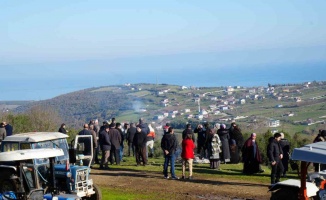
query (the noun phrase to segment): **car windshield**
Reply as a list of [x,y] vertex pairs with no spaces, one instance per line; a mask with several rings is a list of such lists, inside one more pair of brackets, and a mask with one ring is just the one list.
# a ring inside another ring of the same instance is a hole
[[[67,159],[68,161],[68,145],[65,139],[59,139],[50,141],[45,141],[34,143],[32,145],[32,149],[47,148],[61,148],[64,152],[64,154],[65,155],[56,157],[55,161],[58,163],[64,164]],[[36,164],[44,164],[49,162],[48,159],[36,159]]]

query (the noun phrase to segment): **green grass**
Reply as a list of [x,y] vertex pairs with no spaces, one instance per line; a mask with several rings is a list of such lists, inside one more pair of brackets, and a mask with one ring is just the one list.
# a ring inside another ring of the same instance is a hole
[[154,199],[152,198],[156,195],[148,195],[136,193],[128,192],[128,191],[115,188],[111,188],[107,187],[105,188],[101,188],[102,195],[102,199],[108,200],[110,199],[119,200],[123,200],[140,199]]

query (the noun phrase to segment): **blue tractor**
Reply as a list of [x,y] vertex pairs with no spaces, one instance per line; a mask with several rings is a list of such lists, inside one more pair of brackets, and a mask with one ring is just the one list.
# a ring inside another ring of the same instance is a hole
[[[102,198],[100,190],[93,182],[89,175],[91,170],[90,168],[90,164],[93,157],[93,139],[91,135],[83,136],[76,136],[69,148],[67,141],[68,135],[57,132],[30,132],[28,133],[22,133],[6,137],[1,144],[1,152],[13,152],[19,150],[26,150],[30,149],[34,150],[41,149],[62,149],[63,155],[54,156],[53,175],[49,174],[51,164],[49,159],[34,158],[30,160],[36,170],[35,172],[39,175],[39,181],[35,182],[35,188],[44,188],[45,199],[54,190],[59,194],[69,196],[76,196],[80,199],[87,200],[101,200]],[[15,163],[11,161],[0,161],[0,192],[15,191],[15,184],[10,184],[13,177],[17,176],[18,172]],[[49,183],[55,183],[55,185],[49,187]],[[50,181],[54,178],[55,181]],[[28,183],[24,185],[27,187]],[[12,191],[11,189],[7,187],[12,187]]]

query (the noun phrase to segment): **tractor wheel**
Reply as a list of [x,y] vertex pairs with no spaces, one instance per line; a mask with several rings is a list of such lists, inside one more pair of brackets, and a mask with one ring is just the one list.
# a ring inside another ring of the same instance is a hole
[[270,199],[273,200],[296,200],[298,199],[298,195],[299,189],[297,188],[281,188],[279,189],[274,192],[272,192],[272,195]]
[[93,189],[94,187],[95,194],[91,195],[93,196],[83,198],[83,200],[102,200],[102,195],[101,191],[97,185],[93,184]]

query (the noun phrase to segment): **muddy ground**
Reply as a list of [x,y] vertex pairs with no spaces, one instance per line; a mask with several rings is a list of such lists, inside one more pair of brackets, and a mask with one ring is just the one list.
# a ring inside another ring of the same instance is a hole
[[116,169],[104,170],[92,169],[91,175],[93,179],[94,183],[102,187],[114,188],[129,193],[137,193],[146,195],[159,194],[157,199],[219,199],[224,200],[228,199],[237,200],[249,199],[262,200],[269,199],[270,195],[267,184],[255,183],[243,181],[230,180],[225,178],[212,178],[202,177],[199,175],[192,180],[165,180],[162,173],[141,171],[122,169]]

